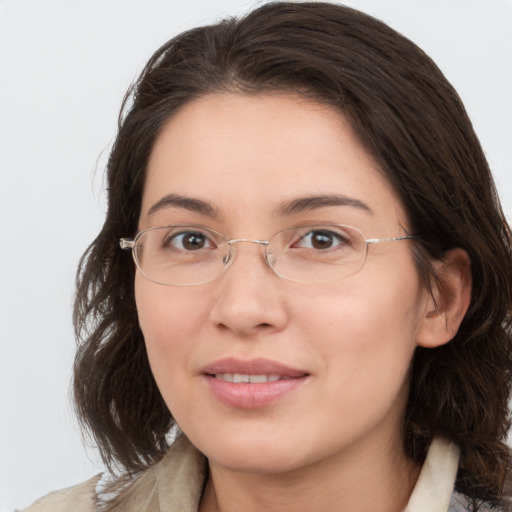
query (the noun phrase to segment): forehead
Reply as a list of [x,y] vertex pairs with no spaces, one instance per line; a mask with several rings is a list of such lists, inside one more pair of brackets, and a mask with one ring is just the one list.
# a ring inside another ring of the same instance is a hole
[[380,217],[395,219],[402,209],[388,181],[381,173],[377,164],[357,139],[345,117],[333,108],[298,96],[281,94],[247,95],[226,93],[205,96],[184,106],[165,124],[155,143],[149,161],[141,215],[141,221],[148,214],[152,206],[166,195],[173,194],[200,199],[212,204],[221,216],[246,215],[269,216],[279,210],[279,205],[300,197],[335,194],[349,197],[368,205]]

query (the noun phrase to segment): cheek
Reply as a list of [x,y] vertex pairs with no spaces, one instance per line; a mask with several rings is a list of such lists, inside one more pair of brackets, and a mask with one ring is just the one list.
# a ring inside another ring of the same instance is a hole
[[330,289],[328,294],[326,288],[316,295],[311,295],[298,306],[300,322],[299,331],[308,332],[307,337],[324,356],[325,364],[336,379],[336,387],[341,389],[345,386],[353,387],[357,382],[357,388],[361,390],[365,383],[387,383],[396,388],[401,386],[406,378],[409,367],[416,345],[417,332],[421,321],[425,297],[414,272],[407,277],[391,271],[385,279],[381,273],[378,279],[349,279]]
[[135,293],[139,324],[143,333],[149,360],[154,376],[161,391],[165,395],[165,390],[169,388],[171,379],[179,378],[180,374],[185,371],[189,363],[189,354],[192,349],[192,340],[197,338],[197,333],[204,324],[204,307],[202,310],[200,301],[191,301],[189,296],[192,289],[173,288],[154,284],[142,278],[135,279]]
[[354,344],[354,348],[376,343],[378,339],[398,342],[408,338],[411,342],[422,315],[423,294],[414,282],[408,284],[395,282],[390,279],[384,282],[381,277],[380,283],[370,281],[368,284],[361,281],[340,284],[338,289],[324,290],[301,297],[300,293],[295,296],[296,309],[302,313],[296,315],[303,329],[311,329],[319,340],[339,339],[349,346]]
[[149,351],[154,347],[161,351],[171,344],[176,348],[187,339],[186,333],[198,327],[202,315],[199,307],[191,307],[191,303],[186,294],[191,289],[184,289],[159,285],[148,281],[137,274],[135,281],[135,296],[139,322],[142,331]]
[[193,407],[198,398],[194,386],[190,386],[190,377],[194,360],[194,341],[199,337],[205,318],[206,305],[194,294],[195,288],[177,288],[158,285],[141,278],[135,280],[135,293],[139,322],[144,338],[151,370],[164,400],[172,415],[181,418],[197,417]]

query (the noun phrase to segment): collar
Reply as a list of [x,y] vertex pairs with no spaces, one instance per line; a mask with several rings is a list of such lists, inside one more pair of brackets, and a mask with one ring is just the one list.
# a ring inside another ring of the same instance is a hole
[[459,458],[460,453],[459,449],[453,442],[440,438],[435,438],[432,442],[428,452],[417,482],[410,497],[404,512],[446,512],[449,507],[450,501],[454,488],[455,480],[458,468]]

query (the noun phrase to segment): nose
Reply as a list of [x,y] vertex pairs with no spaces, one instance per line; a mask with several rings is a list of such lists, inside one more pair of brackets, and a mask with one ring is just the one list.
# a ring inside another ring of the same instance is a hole
[[[283,330],[288,320],[288,316],[283,287],[283,280],[276,275],[267,263],[264,256],[264,250],[265,242],[248,240],[236,240],[237,245],[231,247],[232,254],[230,266],[216,284],[218,288],[218,294],[211,311],[211,320],[217,328],[230,331],[240,337],[248,338],[264,332],[268,333]],[[257,242],[255,243],[237,243],[239,242]]]

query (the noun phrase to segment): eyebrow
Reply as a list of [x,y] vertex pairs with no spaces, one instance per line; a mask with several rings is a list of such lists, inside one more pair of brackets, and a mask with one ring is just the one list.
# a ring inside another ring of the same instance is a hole
[[286,216],[333,206],[348,206],[360,209],[372,214],[373,212],[369,206],[360,200],[341,195],[313,195],[294,199],[283,204],[278,208],[277,213]]
[[[370,207],[360,200],[341,195],[316,195],[314,196],[307,196],[291,200],[280,205],[275,212],[279,215],[287,216],[333,206],[348,206],[358,208],[369,213],[373,213]],[[148,211],[148,216],[158,211],[170,207],[175,207],[202,214],[209,217],[214,218],[218,217],[218,210],[209,202],[199,199],[176,194],[168,194],[152,205]]]
[[148,216],[158,211],[170,207],[176,207],[208,216],[214,218],[218,216],[218,211],[209,203],[203,200],[176,194],[168,194],[152,205],[148,211]]

